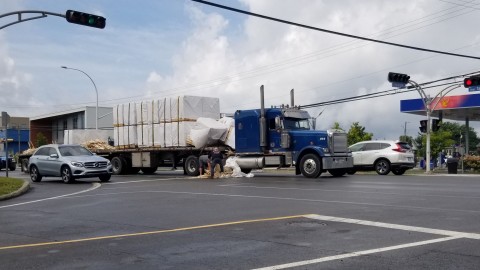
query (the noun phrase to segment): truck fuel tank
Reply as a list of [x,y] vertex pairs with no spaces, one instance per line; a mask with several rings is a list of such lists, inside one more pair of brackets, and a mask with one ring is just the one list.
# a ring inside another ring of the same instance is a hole
[[241,169],[261,169],[265,167],[265,158],[263,157],[238,157],[236,161],[238,165]]

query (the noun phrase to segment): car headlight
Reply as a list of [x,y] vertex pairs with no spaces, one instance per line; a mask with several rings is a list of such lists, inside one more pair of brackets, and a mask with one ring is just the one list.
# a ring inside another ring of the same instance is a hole
[[72,165],[76,167],[84,167],[84,164],[82,162],[78,162],[72,161],[71,164]]
[[111,162],[109,161],[107,161],[107,166],[110,166],[111,164]]

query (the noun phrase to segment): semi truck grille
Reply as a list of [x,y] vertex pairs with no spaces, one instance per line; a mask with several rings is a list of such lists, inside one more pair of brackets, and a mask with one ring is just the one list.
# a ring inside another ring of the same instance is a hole
[[343,153],[348,152],[347,134],[345,133],[333,133],[333,136],[331,137],[332,141],[330,142],[332,142],[331,147],[332,145],[332,151],[335,153]]
[[99,162],[85,162],[84,165],[85,168],[103,168],[107,167],[107,162],[103,161]]

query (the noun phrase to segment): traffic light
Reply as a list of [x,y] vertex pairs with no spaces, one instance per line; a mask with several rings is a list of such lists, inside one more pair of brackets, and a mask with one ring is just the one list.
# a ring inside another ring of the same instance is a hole
[[432,119],[432,131],[436,132],[437,131],[438,131],[441,125],[441,120],[439,119]]
[[399,73],[389,72],[388,75],[388,81],[394,83],[399,83],[404,84],[408,83],[408,82],[410,78],[411,77],[406,74],[403,74]]
[[421,120],[420,122],[420,126],[419,128],[422,133],[426,133],[427,131],[427,120]]
[[104,28],[106,24],[106,20],[104,17],[81,12],[78,11],[68,10],[66,12],[66,19],[69,23],[73,23],[81,25],[93,27],[102,29]]
[[479,86],[480,84],[480,77],[476,76],[475,77],[471,77],[467,78],[464,79],[464,87],[467,88],[475,86]]

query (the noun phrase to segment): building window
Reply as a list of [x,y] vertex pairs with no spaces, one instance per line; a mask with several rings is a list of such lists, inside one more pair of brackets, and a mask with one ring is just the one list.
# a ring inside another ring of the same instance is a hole
[[67,120],[63,120],[63,130],[67,130],[68,128],[68,124]]
[[78,117],[74,117],[73,120],[73,129],[78,129]]

